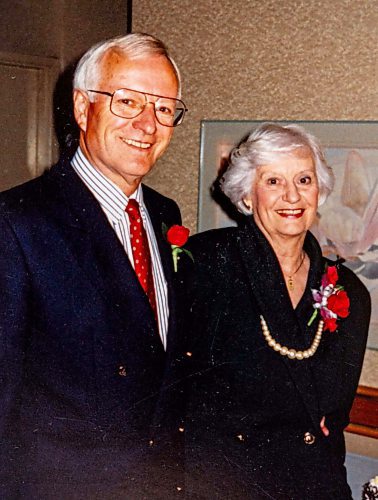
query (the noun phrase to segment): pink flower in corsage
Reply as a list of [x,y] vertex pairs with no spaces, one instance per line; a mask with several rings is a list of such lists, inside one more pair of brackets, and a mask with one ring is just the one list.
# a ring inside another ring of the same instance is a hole
[[324,329],[333,332],[337,329],[337,320],[341,318],[346,318],[349,314],[349,309],[350,303],[349,298],[343,287],[337,284],[338,274],[336,266],[328,266],[322,277],[320,289],[321,290],[311,289],[314,301],[313,307],[315,309],[307,325],[310,326],[316,317],[319,310],[324,323]]
[[190,251],[182,247],[187,241],[189,236],[190,230],[184,226],[178,225],[173,225],[168,229],[163,223],[163,232],[168,242],[171,246],[174,267],[174,271],[177,272],[178,261],[180,257],[179,256],[180,253],[184,253],[190,257],[193,261],[193,257]]

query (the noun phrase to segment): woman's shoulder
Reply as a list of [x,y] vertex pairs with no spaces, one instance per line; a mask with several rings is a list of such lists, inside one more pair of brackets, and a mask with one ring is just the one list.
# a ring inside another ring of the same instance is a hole
[[369,292],[364,284],[354,271],[349,268],[344,262],[341,263],[335,262],[329,259],[325,259],[328,266],[332,266],[336,265],[338,272],[339,278],[337,283],[344,287],[348,286],[356,292],[360,293],[362,298],[368,297],[370,299]]
[[225,251],[232,245],[233,245],[238,237],[238,229],[235,227],[226,227],[228,228],[214,229],[199,233],[190,237],[188,243],[188,249],[194,254],[199,255],[213,255],[214,253],[218,254]]
[[239,266],[237,238],[239,238],[239,230],[235,227],[224,228],[211,230],[196,234],[190,238],[186,247],[191,253],[192,259],[186,259],[186,265],[182,267],[183,273],[183,281],[187,284],[191,282],[196,290],[196,295],[202,297],[201,300],[206,301],[208,296],[214,296],[216,289],[218,294],[220,289],[224,287],[225,283],[229,283],[232,278],[238,272]]
[[[368,289],[356,273],[343,263],[337,263],[338,279],[337,284],[343,287],[343,288],[347,293],[349,298],[354,309],[358,310],[361,315],[367,318],[370,318],[371,310],[371,297]],[[326,259],[328,266],[336,265],[333,261]]]

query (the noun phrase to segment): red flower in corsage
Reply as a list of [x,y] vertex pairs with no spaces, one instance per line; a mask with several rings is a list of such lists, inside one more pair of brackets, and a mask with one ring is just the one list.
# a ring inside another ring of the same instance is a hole
[[324,321],[324,329],[333,332],[337,329],[337,320],[341,318],[346,318],[349,314],[350,299],[342,286],[336,284],[338,279],[338,274],[336,266],[329,266],[322,277],[320,290],[312,289],[312,294],[315,301],[313,305],[315,310],[308,323],[308,327],[312,324],[319,311]]
[[177,267],[180,253],[186,253],[193,261],[193,256],[189,250],[182,248],[187,241],[189,236],[190,230],[184,226],[178,225],[173,225],[168,229],[163,223],[163,232],[168,242],[171,246],[174,267],[174,271],[177,272]]

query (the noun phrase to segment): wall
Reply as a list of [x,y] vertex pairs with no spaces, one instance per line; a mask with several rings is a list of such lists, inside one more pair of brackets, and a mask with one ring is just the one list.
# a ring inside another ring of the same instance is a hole
[[[60,0],[15,0],[12,2],[5,0],[0,0],[0,7],[2,13],[0,23],[0,41],[1,50],[6,52],[38,56],[49,56],[59,58],[61,51],[61,43],[63,32],[63,20],[64,2]],[[56,21],[59,18],[60,22]]]
[[[77,59],[86,49],[99,40],[126,32],[127,17],[125,0],[71,0],[15,0],[11,2],[0,0],[1,15],[0,20],[0,76],[2,84],[0,90],[2,102],[9,104],[0,108],[0,121],[9,125],[3,136],[4,153],[0,159],[0,191],[40,173],[54,161],[58,155],[59,146],[65,148],[65,136],[77,136],[72,114],[72,71],[66,69],[67,65]],[[20,171],[15,171],[14,158],[17,158]]]
[[97,42],[121,34],[126,34],[127,21],[126,0],[60,0],[65,4],[64,19],[65,25],[63,47],[64,52],[63,56],[66,63],[71,61],[85,51],[92,45]]
[[183,0],[179,2],[172,0],[138,0],[133,3],[133,31],[147,31],[161,38],[170,48],[182,71],[184,80],[184,100],[190,110],[185,123],[177,129],[170,149],[148,180],[151,185],[179,200],[184,216],[185,223],[195,230],[197,215],[197,193],[199,158],[199,127],[201,119],[370,120],[378,119],[377,67],[378,63],[378,0],[277,0]]
[[[200,119],[299,120],[378,120],[378,0],[222,0],[158,0],[139,0],[133,2],[133,30],[149,32],[159,37],[167,44],[180,67],[184,79],[183,98],[190,111],[183,125],[177,128],[170,148],[147,180],[148,184],[178,200],[182,209],[185,224],[195,231],[197,218]],[[368,350],[360,383],[378,386],[378,351]]]
[[0,0],[0,9],[2,13],[0,20],[0,45],[2,51],[37,56],[54,57],[60,60],[62,69],[69,62],[77,57],[96,41],[126,32],[126,2],[122,0],[114,0],[110,1],[102,0],[15,0],[11,2],[4,0]]

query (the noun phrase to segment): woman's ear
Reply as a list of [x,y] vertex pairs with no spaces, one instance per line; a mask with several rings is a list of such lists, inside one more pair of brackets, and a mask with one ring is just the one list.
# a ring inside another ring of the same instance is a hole
[[249,198],[243,198],[242,202],[247,211],[251,214],[253,214],[253,207],[252,200]]
[[326,202],[327,196],[325,194],[320,192],[320,191],[319,189],[318,200],[318,207],[319,207],[324,204],[325,200]]

